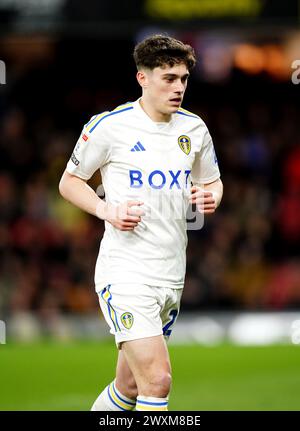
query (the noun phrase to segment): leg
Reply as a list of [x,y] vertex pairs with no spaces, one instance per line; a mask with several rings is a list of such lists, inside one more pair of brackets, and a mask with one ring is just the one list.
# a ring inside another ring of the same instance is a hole
[[123,351],[119,350],[118,360],[117,364],[116,373],[116,378],[115,385],[118,390],[127,397],[131,399],[136,399],[138,394],[136,382],[134,377],[129,367]]
[[98,397],[90,410],[97,411],[117,411],[132,410],[135,406],[137,394],[137,387],[132,373],[127,363],[124,353],[120,349],[119,353],[116,371],[116,379],[107,386]]
[[160,410],[166,410],[167,406],[167,400],[171,385],[171,366],[167,347],[163,336],[159,335],[125,342],[122,343],[122,350],[124,351],[125,357],[136,382],[138,390],[138,398],[142,404],[151,406],[151,410],[157,410],[156,406]]
[[[135,284],[119,285],[109,285],[99,293],[100,305],[105,318],[110,327],[110,332],[115,335],[117,344],[120,349],[117,368],[117,379],[108,387],[107,394],[112,406],[121,397],[124,403],[124,398],[127,394],[130,408],[134,404],[133,399],[138,393],[136,410],[167,410],[168,398],[171,385],[171,368],[169,356],[163,334],[167,329],[164,324],[168,324],[168,332],[171,332],[170,325],[174,323],[174,317],[167,316],[167,320],[161,318],[162,309],[166,303],[167,294],[172,289],[154,288],[147,285],[136,286]],[[132,317],[123,321],[122,316]],[[123,410],[127,405],[119,403]],[[120,391],[120,397],[116,391]],[[110,408],[110,410],[116,410],[116,408]],[[137,296],[137,289],[140,290]]]

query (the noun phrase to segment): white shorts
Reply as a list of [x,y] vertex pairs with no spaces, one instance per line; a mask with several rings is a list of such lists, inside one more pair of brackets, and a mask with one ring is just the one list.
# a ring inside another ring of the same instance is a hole
[[110,327],[110,333],[115,335],[115,341],[118,348],[123,341],[126,341],[160,335],[164,335],[167,340],[171,333],[179,312],[181,298],[183,289],[176,289],[137,284],[112,284],[97,292],[98,293],[100,306],[106,321]]

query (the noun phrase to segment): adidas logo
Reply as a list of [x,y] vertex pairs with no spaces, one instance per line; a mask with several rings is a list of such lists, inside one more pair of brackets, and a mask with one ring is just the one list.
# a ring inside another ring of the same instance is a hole
[[145,151],[145,149],[142,144],[138,141],[136,144],[130,151],[134,152],[135,151]]

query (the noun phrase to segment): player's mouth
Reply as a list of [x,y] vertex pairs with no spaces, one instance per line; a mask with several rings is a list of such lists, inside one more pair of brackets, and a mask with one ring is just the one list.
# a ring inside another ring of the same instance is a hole
[[182,101],[183,100],[179,97],[174,97],[176,98],[173,98],[169,100],[171,103],[172,104],[180,106],[180,105]]

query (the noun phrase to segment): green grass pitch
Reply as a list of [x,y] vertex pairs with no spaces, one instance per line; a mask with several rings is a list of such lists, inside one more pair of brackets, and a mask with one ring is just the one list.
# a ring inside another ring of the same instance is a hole
[[[282,345],[263,347],[243,347],[225,344],[214,347],[206,347],[194,345],[184,346],[169,346],[173,371],[173,383],[169,406],[170,410],[300,410],[300,346]],[[89,410],[94,400],[103,388],[113,379],[117,352],[113,342],[85,342],[62,343],[46,342],[32,344],[8,344],[0,346],[0,410]]]

